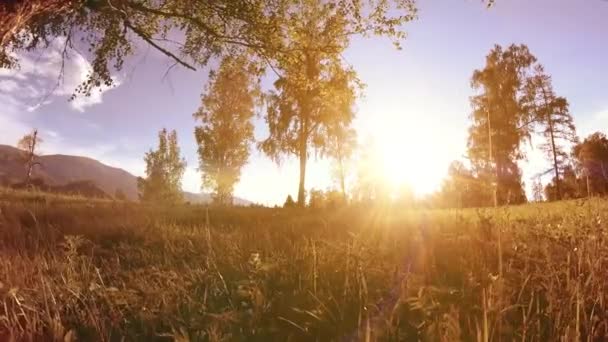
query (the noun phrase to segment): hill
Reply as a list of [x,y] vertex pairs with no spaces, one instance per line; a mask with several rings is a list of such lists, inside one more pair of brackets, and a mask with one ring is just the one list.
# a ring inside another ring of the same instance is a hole
[[[106,194],[113,196],[117,190],[121,190],[129,200],[137,200],[137,177],[125,170],[107,165],[88,157],[57,154],[43,155],[38,158],[42,166],[34,168],[33,177],[42,179],[47,185],[60,188],[71,183],[88,181],[93,183]],[[20,150],[14,147],[6,145],[0,145],[0,185],[8,185],[24,181],[24,170],[23,163],[20,159]],[[196,193],[184,192],[185,200],[194,203],[207,203],[211,201],[211,195],[204,193]],[[248,205],[252,202],[239,198],[235,198],[235,205]]]

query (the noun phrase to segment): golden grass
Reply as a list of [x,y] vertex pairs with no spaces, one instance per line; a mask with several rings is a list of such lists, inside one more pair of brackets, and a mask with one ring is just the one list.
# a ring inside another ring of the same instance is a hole
[[353,208],[334,212],[244,208],[208,210],[197,205],[165,208],[126,203],[4,192],[0,195],[0,340],[158,340],[195,341],[199,340],[318,341],[344,340],[509,341],[603,340],[607,338],[607,216],[608,202],[597,200],[480,210],[403,211],[385,209]]

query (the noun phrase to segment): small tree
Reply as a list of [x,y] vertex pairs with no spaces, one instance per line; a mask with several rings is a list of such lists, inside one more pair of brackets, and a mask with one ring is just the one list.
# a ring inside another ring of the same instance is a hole
[[532,187],[532,191],[533,201],[536,202],[542,202],[543,200],[543,186],[540,180],[540,177],[537,177],[533,179]]
[[283,207],[286,208],[291,208],[295,207],[296,204],[291,195],[288,195],[285,202],[284,203]]
[[33,170],[36,165],[41,165],[41,162],[36,161],[37,155],[37,148],[42,141],[42,140],[38,135],[38,130],[34,129],[31,133],[24,136],[20,139],[17,145],[19,149],[23,151],[23,159],[25,164],[26,174],[26,178],[25,185],[28,186],[31,184],[32,174]]
[[214,191],[214,202],[224,205],[232,204],[232,195],[234,186],[239,180],[242,168],[247,162],[250,153],[249,146],[254,137],[252,119],[255,107],[260,95],[258,72],[252,64],[247,62],[245,57],[228,57],[222,61],[218,73],[210,73],[210,85],[203,94],[201,106],[193,116],[202,123],[195,130],[195,136],[198,144],[199,168],[202,173],[202,187]]
[[321,190],[312,189],[310,192],[309,201],[309,207],[315,209],[321,209],[326,207],[326,200],[324,192]]
[[330,136],[328,145],[324,153],[333,158],[334,162],[332,173],[339,186],[342,193],[343,201],[347,202],[346,180],[349,162],[357,146],[357,139],[356,132],[353,128],[348,128],[339,124],[330,129]]
[[146,163],[146,178],[138,178],[138,187],[140,199],[145,202],[154,202],[168,204],[172,204],[180,202],[184,199],[181,189],[181,182],[186,166],[186,162],[180,155],[180,150],[177,143],[177,134],[175,130],[168,133],[166,129],[162,129],[159,133],[159,145],[156,151],[151,150],[145,154],[144,159]]
[[460,161],[453,161],[448,168],[448,174],[441,187],[438,197],[440,204],[444,207],[453,207],[462,208],[488,206],[492,197],[492,189],[488,186],[488,182],[479,178]]
[[605,195],[608,191],[608,139],[605,134],[599,132],[595,132],[574,146],[572,153],[576,162],[579,173],[584,177],[586,192],[587,196],[598,194]]
[[330,209],[335,209],[343,207],[347,204],[344,197],[342,192],[334,189],[333,189],[326,191],[325,196],[326,207]]

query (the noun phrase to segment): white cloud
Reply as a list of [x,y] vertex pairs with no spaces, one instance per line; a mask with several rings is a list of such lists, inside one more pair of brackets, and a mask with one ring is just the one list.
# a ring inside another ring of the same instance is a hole
[[[55,100],[64,101],[73,94],[77,87],[85,81],[92,72],[92,66],[80,53],[70,50],[64,57],[63,50],[66,38],[57,38],[52,42],[50,47],[35,53],[23,53],[18,55],[20,64],[19,69],[0,69],[0,90],[23,103],[27,104],[26,110],[33,111]],[[105,92],[111,89],[111,87],[103,86],[96,89],[87,97],[81,95],[69,103],[75,111],[83,112],[89,107],[101,103]],[[120,79],[113,77],[115,87],[120,85]]]
[[[61,53],[66,39],[58,38],[53,42],[49,48],[37,53],[24,53],[19,55],[20,67],[16,69],[0,69],[0,144],[16,145],[17,140],[33,129],[29,123],[38,109],[54,101],[65,101],[86,78],[90,73],[92,68],[89,62],[79,53],[71,51],[64,61]],[[76,146],[65,141],[59,132],[41,129],[41,136],[44,140],[41,150],[42,154],[57,153],[80,155],[98,159],[109,164],[125,168],[132,172],[140,172],[142,161],[118,161],[107,157],[118,148],[118,144],[99,144],[84,147]],[[101,103],[103,94],[111,88],[103,87],[93,91],[90,97],[78,97],[69,104],[74,110],[82,112],[88,107]],[[120,84],[119,80],[115,78],[116,86]],[[63,77],[59,76],[63,67]]]
[[[14,145],[24,135],[30,132],[32,128],[30,124],[38,109],[54,101],[67,101],[78,85],[84,81],[91,71],[91,65],[83,56],[76,52],[71,52],[63,65],[63,77],[59,78],[62,67],[62,49],[65,39],[56,39],[49,48],[37,54],[31,53],[25,53],[19,56],[20,64],[19,69],[0,69],[0,144]],[[59,132],[40,128],[40,135],[43,140],[40,151],[43,155],[57,153],[91,157],[112,166],[123,168],[137,175],[143,174],[143,161],[139,159],[122,158],[118,160],[111,156],[122,146],[114,143],[108,144],[94,144],[86,146],[77,145],[65,140]],[[91,106],[101,103],[105,92],[109,90],[107,86],[93,91],[90,97],[78,97],[69,104],[74,110],[82,112]],[[119,80],[115,78],[116,85],[120,84]]]
[[608,133],[608,108],[599,111],[592,115],[587,119],[580,119],[577,127],[578,133],[581,138],[584,138],[589,135],[593,133],[598,131]]
[[11,92],[17,90],[19,87],[16,81],[15,81],[11,79],[6,79],[8,80],[0,80],[0,91],[7,92]]

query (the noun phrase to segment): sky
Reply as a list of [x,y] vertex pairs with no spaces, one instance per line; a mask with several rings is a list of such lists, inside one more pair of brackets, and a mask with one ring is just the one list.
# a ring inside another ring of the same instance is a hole
[[[409,35],[398,52],[386,38],[355,38],[343,56],[366,85],[363,96],[356,104],[357,119],[354,124],[362,143],[373,142],[385,159],[386,177],[411,185],[419,196],[437,190],[451,161],[465,158],[471,94],[470,78],[474,69],[483,68],[485,56],[495,44],[526,44],[552,77],[556,94],[567,97],[580,137],[598,131],[608,131],[608,0],[498,0],[490,10],[476,0],[418,0],[419,18],[405,27]],[[201,91],[206,83],[209,67],[194,72],[176,67],[167,72],[170,62],[151,49],[144,49],[128,60],[123,70],[115,75],[116,86],[111,89],[104,88],[89,97],[68,101],[69,96],[90,70],[90,63],[77,52],[73,52],[65,66],[65,78],[59,85],[56,78],[62,64],[57,48],[22,56],[21,70],[0,70],[0,144],[14,145],[20,137],[36,126],[44,140],[40,150],[44,154],[60,153],[88,156],[138,175],[144,175],[143,153],[157,145],[157,132],[164,127],[177,130],[180,146],[188,164],[183,183],[184,190],[200,192],[200,179],[192,114],[199,107]],[[288,159],[278,165],[252,147],[250,162],[243,170],[234,195],[262,204],[271,205],[282,203],[288,194],[297,195],[298,168],[296,160]],[[307,174],[307,188],[325,189],[334,185],[331,177],[330,162],[312,157]],[[530,177],[551,167],[534,145],[526,147],[528,160],[521,163],[524,183],[531,184]],[[256,140],[264,139],[268,133],[262,117],[255,119]]]

